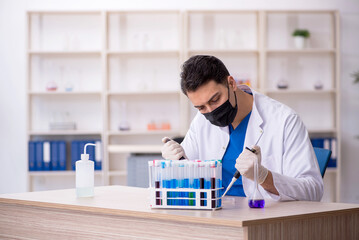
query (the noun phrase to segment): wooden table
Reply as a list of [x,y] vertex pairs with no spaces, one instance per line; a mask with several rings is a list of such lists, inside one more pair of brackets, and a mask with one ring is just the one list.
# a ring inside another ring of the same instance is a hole
[[0,239],[131,239],[135,238],[148,239],[274,239],[359,239],[359,205],[350,204],[295,201],[291,202],[277,202],[266,200],[266,205],[264,209],[250,209],[247,204],[247,199],[239,197],[226,197],[223,201],[223,209],[215,211],[201,210],[177,210],[149,209],[149,189],[118,186],[95,187],[95,196],[91,198],[76,198],[75,189],[0,195]]

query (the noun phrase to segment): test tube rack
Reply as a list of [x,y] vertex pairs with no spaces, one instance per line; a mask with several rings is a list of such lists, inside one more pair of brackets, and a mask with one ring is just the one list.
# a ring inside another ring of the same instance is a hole
[[222,201],[221,197],[222,193],[222,165],[221,160],[204,160],[206,161],[197,160],[193,161],[185,160],[180,161],[176,160],[156,160],[148,162],[149,170],[150,208],[187,209],[202,209],[213,210],[220,209],[222,205]]
[[170,189],[162,188],[158,189],[154,188],[150,188],[150,200],[151,198],[150,207],[154,208],[193,209],[199,209],[216,210],[222,208],[221,191],[222,188],[216,189],[195,189],[191,188],[181,189]]

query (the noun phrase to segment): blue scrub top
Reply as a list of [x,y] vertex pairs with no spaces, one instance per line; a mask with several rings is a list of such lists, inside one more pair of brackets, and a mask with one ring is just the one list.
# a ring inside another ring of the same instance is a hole
[[[236,129],[233,129],[232,124],[229,125],[230,139],[225,153],[222,159],[222,184],[225,190],[230,183],[236,170],[235,166],[236,160],[240,154],[243,150],[245,137],[249,119],[251,114],[251,111],[241,122]],[[245,197],[242,181],[242,175],[233,185],[226,195],[237,196],[241,196]]]

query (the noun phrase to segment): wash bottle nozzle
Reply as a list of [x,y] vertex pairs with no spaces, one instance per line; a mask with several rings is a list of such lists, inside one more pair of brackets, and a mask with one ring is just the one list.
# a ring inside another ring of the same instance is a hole
[[86,154],[86,148],[88,145],[95,146],[96,146],[96,144],[88,143],[86,144],[85,144],[84,148],[84,152],[85,153],[81,154],[81,160],[89,160],[89,154]]

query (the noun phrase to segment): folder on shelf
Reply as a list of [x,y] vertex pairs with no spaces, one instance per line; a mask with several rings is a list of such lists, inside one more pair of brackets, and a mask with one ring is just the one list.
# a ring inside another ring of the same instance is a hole
[[51,141],[51,170],[56,171],[60,170],[59,167],[59,159],[58,142],[56,141]]
[[44,143],[43,141],[43,170],[46,171],[50,171],[51,167],[51,163],[50,148],[50,143],[49,141],[45,141]]
[[[95,155],[95,147],[93,146],[88,146],[87,148],[87,152],[89,155],[89,160],[90,160],[94,161]],[[95,141],[91,140],[92,141],[85,141],[83,142],[85,146],[86,143],[90,143],[95,144]]]
[[35,165],[36,157],[36,143],[32,141],[29,141],[29,143],[28,148],[29,146],[28,153],[29,167],[29,171],[36,171],[36,163]]
[[59,164],[59,170],[63,170],[62,171],[66,170],[66,142],[64,141],[59,141],[58,144],[58,150],[59,152],[58,156]]
[[333,139],[331,139],[330,149],[332,152],[331,158],[328,163],[328,167],[337,167],[337,141],[334,137]]
[[102,170],[102,156],[101,145],[101,141],[97,140],[99,141],[95,141],[96,146],[94,150],[95,152],[94,156],[95,166],[95,170]]
[[36,171],[42,171],[43,169],[43,142],[39,141],[36,141],[36,158],[35,165]]
[[79,155],[80,154],[79,149],[79,142],[77,141],[72,141],[71,144],[71,169],[74,170],[75,170],[75,165],[77,160],[80,160]]

